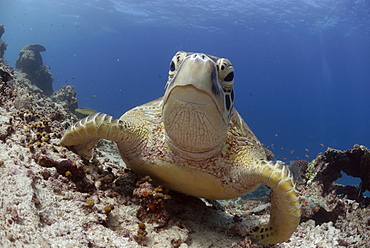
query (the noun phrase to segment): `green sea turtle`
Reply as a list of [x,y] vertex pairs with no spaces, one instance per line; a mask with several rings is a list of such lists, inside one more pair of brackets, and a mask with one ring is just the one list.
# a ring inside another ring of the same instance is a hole
[[292,234],[299,223],[301,214],[300,203],[289,168],[281,162],[267,161],[266,152],[259,141],[238,113],[233,107],[234,99],[233,83],[234,79],[234,68],[228,59],[208,55],[201,53],[180,52],[175,54],[170,64],[169,75],[163,98],[158,99],[135,108],[127,112],[118,119],[102,113],[93,114],[79,121],[68,129],[61,140],[62,146],[73,146],[80,155],[88,159],[92,158],[92,150],[100,138],[110,139],[116,142],[122,158],[128,167],[140,175],[148,175],[158,183],[173,190],[194,196],[209,199],[232,199],[240,196],[262,184],[271,188],[271,207],[269,223],[255,227],[248,233],[257,243],[266,244],[286,241]]

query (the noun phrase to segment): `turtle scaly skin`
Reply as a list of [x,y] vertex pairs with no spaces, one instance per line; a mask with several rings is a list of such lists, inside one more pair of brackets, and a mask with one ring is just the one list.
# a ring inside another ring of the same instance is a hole
[[263,184],[271,188],[271,205],[270,220],[268,224],[258,226],[252,229],[249,234],[257,243],[266,244],[283,242],[290,238],[299,223],[301,214],[300,203],[290,171],[284,163],[267,161],[265,150],[259,141],[238,113],[233,107],[234,99],[233,85],[234,81],[234,69],[229,60],[199,53],[178,52],[171,61],[168,80],[165,89],[164,97],[137,107],[127,112],[118,119],[102,113],[93,114],[79,121],[68,129],[61,140],[62,146],[72,146],[83,157],[91,160],[94,147],[101,137],[116,141],[121,156],[127,166],[140,175],[148,175],[158,183],[173,190],[194,196],[215,200],[236,198]]

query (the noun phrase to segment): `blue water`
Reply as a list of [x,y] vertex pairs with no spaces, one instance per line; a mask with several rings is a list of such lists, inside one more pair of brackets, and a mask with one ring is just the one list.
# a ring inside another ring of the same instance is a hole
[[[231,59],[235,69],[236,107],[260,140],[275,153],[277,159],[288,161],[296,159],[312,159],[328,147],[344,150],[349,149],[355,144],[370,145],[370,0],[324,0],[320,1],[298,0],[221,1],[217,0],[209,1],[159,0],[155,1],[81,0],[0,0],[0,24],[4,24],[6,31],[2,38],[9,44],[4,59],[13,66],[20,50],[25,45],[37,43],[43,44],[48,50],[42,54],[45,64],[49,66],[55,80],[53,86],[55,91],[65,84],[73,84],[78,94],[80,107],[88,107],[117,117],[131,108],[162,96],[170,60],[178,50],[202,52]],[[354,183],[348,177],[343,183]]]

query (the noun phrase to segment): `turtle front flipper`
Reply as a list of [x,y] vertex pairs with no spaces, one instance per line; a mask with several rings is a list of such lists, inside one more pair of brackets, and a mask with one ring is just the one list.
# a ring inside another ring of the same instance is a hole
[[141,137],[139,134],[145,133],[145,129],[138,127],[132,123],[126,122],[115,118],[109,115],[101,113],[95,113],[79,121],[73,125],[66,131],[61,140],[60,145],[65,146],[72,146],[80,156],[90,160],[92,157],[92,151],[98,141],[102,138],[113,140],[117,143],[125,143],[128,147],[136,144]]
[[270,199],[271,204],[270,219],[269,224],[253,227],[249,234],[255,241],[261,244],[274,244],[288,240],[296,229],[300,221],[301,213],[301,204],[295,189],[295,185],[291,173],[285,164],[279,161],[275,162],[270,161],[260,160],[255,166],[247,167],[249,170],[244,181],[247,185],[252,183],[263,184],[271,188]]

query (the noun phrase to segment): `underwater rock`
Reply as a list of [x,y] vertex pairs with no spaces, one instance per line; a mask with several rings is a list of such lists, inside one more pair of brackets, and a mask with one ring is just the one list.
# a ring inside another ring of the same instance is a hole
[[1,40],[1,38],[5,31],[4,25],[0,25],[0,62],[3,61],[5,51],[7,47],[7,43],[6,45],[5,41]]
[[[370,230],[369,226],[370,222],[370,199],[361,194],[368,188],[370,170],[368,157],[369,149],[363,146],[355,145],[351,150],[344,151],[328,148],[324,154],[320,154],[311,162],[306,166],[301,167],[302,179],[304,179],[297,184],[302,198],[302,218],[303,222],[314,221],[315,225],[323,225],[326,223],[332,223],[336,230],[341,230],[338,234],[337,241],[334,245],[342,245],[346,246],[353,245],[357,247],[361,247],[370,242]],[[335,183],[336,180],[341,177],[341,171],[351,176],[362,178],[362,187],[348,185],[344,186]]]
[[20,52],[18,56],[18,58],[16,62],[16,68],[20,70],[18,71],[20,72],[27,73],[25,74],[33,73],[38,70],[41,65],[43,65],[43,60],[40,52],[45,51],[46,51],[46,48],[42,45],[38,44],[34,44],[32,45],[28,45],[24,47],[23,48]]
[[168,193],[168,189],[164,189],[160,186],[155,187],[152,180],[148,175],[137,182],[136,188],[133,192],[133,194],[137,199],[141,206],[137,213],[138,218],[142,221],[151,222],[156,228],[164,226],[168,220],[168,214],[164,208],[166,200],[170,199],[171,197]]
[[73,85],[64,85],[66,86],[62,86],[62,88],[52,94],[50,98],[55,102],[59,104],[64,108],[66,108],[70,110],[71,112],[75,112],[76,108],[78,108],[78,100],[76,96],[76,92]]
[[4,25],[0,24],[0,40],[2,36],[5,32],[5,30]]
[[3,83],[7,83],[9,81],[13,78],[14,73],[13,69],[12,69],[4,64],[0,64],[0,79]]
[[288,167],[292,173],[293,177],[297,183],[298,182],[301,183],[304,178],[304,171],[306,171],[308,166],[309,162],[305,160],[294,160],[296,161],[291,161]]
[[[320,154],[310,163],[301,160],[292,162],[289,166],[293,174],[297,174],[301,177],[298,183],[301,184],[313,182],[318,182],[322,190],[323,194],[327,194],[334,190],[338,191],[339,194],[346,194],[350,199],[361,200],[362,193],[367,190],[370,190],[370,153],[369,149],[361,145],[354,145],[353,149],[342,151],[328,147],[324,154]],[[359,189],[355,186],[344,186],[334,183],[337,179],[342,177],[341,172],[345,172],[347,175],[360,178],[362,182]]]
[[[31,44],[26,46],[21,50],[31,50],[35,52],[42,52],[46,51],[46,47],[42,46],[44,45],[38,44]],[[42,64],[42,61],[41,62]]]
[[52,84],[54,79],[51,75],[50,68],[43,64],[42,56],[40,52],[46,51],[46,49],[43,45],[39,44],[32,44],[24,47],[20,52],[17,59],[16,64],[16,68],[19,69],[19,72],[26,73],[28,79],[34,84],[42,90],[45,95],[50,96],[53,92]]
[[337,174],[338,170],[345,172],[347,175],[360,178],[362,181],[361,189],[361,193],[367,190],[370,190],[370,150],[365,147],[361,145],[356,145],[351,149],[346,151],[342,151],[334,149],[328,148],[324,155],[328,164],[326,168],[326,174]]

